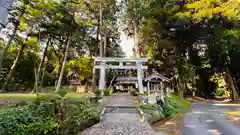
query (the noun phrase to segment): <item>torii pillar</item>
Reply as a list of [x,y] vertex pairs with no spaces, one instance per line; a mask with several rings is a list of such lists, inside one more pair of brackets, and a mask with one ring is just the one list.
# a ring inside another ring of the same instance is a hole
[[[139,93],[144,93],[144,90],[142,82],[143,78],[143,70],[140,68],[138,68],[137,71],[138,81]],[[134,39],[135,43],[135,49],[136,57],[139,58],[141,57],[139,50],[138,42],[137,38],[137,34],[135,32],[135,41]],[[136,63],[138,67],[141,67],[142,65],[143,64],[139,62],[137,63]]]
[[[100,69],[99,87],[99,90],[104,90],[106,86],[105,78],[106,74],[106,69],[112,69],[116,70],[119,69],[123,69],[127,70],[134,69],[138,71],[138,84],[139,92],[142,93],[144,92],[143,88],[142,79],[142,70],[147,69],[149,68],[147,66],[143,66],[142,63],[145,63],[149,60],[146,58],[122,58],[104,57],[96,57],[95,59],[95,63],[100,62],[99,66],[97,63],[93,68]],[[137,64],[135,65],[123,65],[124,62],[131,62]],[[120,64],[118,65],[112,65],[106,64],[109,62],[117,62]]]
[[106,69],[105,64],[106,63],[102,62],[101,62],[100,66],[101,64],[100,72],[99,85],[99,90],[103,91],[104,89],[105,91],[106,83],[106,78],[105,80],[106,73]]

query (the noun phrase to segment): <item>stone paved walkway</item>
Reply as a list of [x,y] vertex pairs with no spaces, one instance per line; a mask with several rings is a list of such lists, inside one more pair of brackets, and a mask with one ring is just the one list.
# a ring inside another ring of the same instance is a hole
[[136,97],[132,97],[127,93],[119,93],[119,94],[109,97],[110,98],[109,103],[105,104],[105,113],[100,123],[97,124],[88,129],[83,132],[84,135],[163,135],[162,133],[158,133],[154,132],[149,124],[145,122],[140,122],[140,116],[136,107],[136,105],[138,102]]
[[240,133],[240,128],[226,118],[224,112],[229,111],[236,110],[240,110],[240,105],[232,104],[216,104],[208,102],[196,102],[192,104],[192,109],[186,114],[185,115],[183,123],[184,124],[181,129],[182,133],[185,135],[239,135]]

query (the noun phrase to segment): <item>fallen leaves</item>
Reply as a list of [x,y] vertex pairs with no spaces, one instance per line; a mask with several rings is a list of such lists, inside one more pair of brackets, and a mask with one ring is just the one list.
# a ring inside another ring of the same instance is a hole
[[177,119],[173,117],[173,118],[165,120],[165,121],[158,122],[152,125],[152,127],[156,132],[163,131],[167,133],[169,134],[167,135],[182,135],[179,129],[180,129],[178,123],[179,125],[179,120],[177,120]]

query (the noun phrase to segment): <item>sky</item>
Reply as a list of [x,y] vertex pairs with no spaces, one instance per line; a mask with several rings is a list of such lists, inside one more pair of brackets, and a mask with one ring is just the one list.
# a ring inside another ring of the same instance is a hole
[[[134,45],[134,43],[133,38],[128,37],[123,31],[124,26],[121,22],[121,18],[120,20],[121,17],[118,19],[119,26],[120,24],[119,32],[121,33],[120,40],[121,41],[120,46],[121,46],[124,53],[125,53],[126,57],[129,57],[133,55],[133,50],[132,52]],[[121,0],[116,0],[120,3],[117,4],[120,4]],[[119,15],[121,16],[121,14]]]
[[[121,41],[120,46],[121,46],[124,53],[125,53],[126,57],[128,57],[132,56],[133,52],[132,50],[134,46],[134,43],[132,38],[127,37],[125,33],[121,30],[120,29],[121,34],[120,39]],[[5,5],[10,3],[3,3],[1,2],[6,2],[1,0],[0,1],[0,5]],[[1,14],[0,17],[0,20],[5,20],[2,18],[5,18],[5,16],[2,16],[5,14]],[[2,9],[3,10],[6,11],[4,10],[6,9],[1,7],[0,10],[1,13],[3,13]],[[1,34],[0,34],[1,37],[3,35]],[[9,0],[7,1],[11,1],[13,0]]]
[[127,37],[127,36],[122,30],[121,33],[120,39],[121,41],[120,46],[121,46],[124,53],[125,53],[126,57],[129,57],[133,55],[133,51],[132,51],[134,46],[134,42],[132,38]]

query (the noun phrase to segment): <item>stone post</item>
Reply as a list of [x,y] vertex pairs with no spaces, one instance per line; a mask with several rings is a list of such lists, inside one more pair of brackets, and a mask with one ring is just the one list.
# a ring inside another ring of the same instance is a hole
[[137,70],[138,84],[139,93],[143,93],[144,91],[142,81],[143,77],[142,79],[142,69],[140,68],[142,64],[141,63],[137,63],[138,69]]
[[147,92],[150,92],[150,81],[148,81],[147,86]]
[[160,91],[160,96],[162,101],[164,102],[164,85],[162,81],[160,83],[161,86]]
[[100,70],[100,74],[99,85],[99,90],[102,90],[102,92],[105,88],[106,83],[105,82],[106,69],[105,68],[104,63],[101,63],[102,68],[101,66]]

